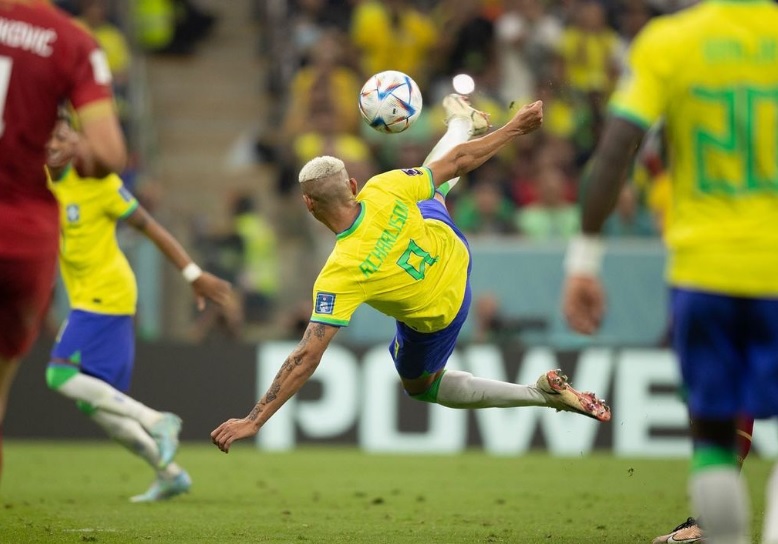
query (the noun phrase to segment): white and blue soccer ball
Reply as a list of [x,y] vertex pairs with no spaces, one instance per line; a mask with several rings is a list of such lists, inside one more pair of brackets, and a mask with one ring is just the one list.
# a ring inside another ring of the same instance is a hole
[[369,126],[382,133],[400,133],[410,127],[418,118],[422,109],[423,102],[422,95],[418,86],[412,78],[406,74],[398,71],[388,70],[376,74],[370,77],[361,89],[359,99],[359,109],[362,116]]

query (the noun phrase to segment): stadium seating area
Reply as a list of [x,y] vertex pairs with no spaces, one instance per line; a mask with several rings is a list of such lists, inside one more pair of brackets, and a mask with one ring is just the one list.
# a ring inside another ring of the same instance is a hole
[[[281,106],[273,111],[277,130],[261,135],[258,144],[260,158],[280,166],[276,189],[283,195],[293,191],[299,164],[327,150],[339,153],[359,180],[386,169],[418,165],[444,128],[438,101],[452,90],[451,77],[462,72],[475,77],[474,106],[490,113],[494,125],[502,124],[513,107],[541,97],[545,103],[546,120],[543,129],[469,178],[467,189],[456,191],[450,205],[460,226],[475,235],[512,235],[535,241],[565,238],[577,229],[575,205],[582,170],[596,141],[605,112],[605,103],[619,76],[630,39],[660,9],[643,0],[614,1],[598,0],[551,1],[535,0],[481,0],[430,2],[405,0],[346,2],[322,0],[287,0],[266,11],[263,19],[272,59],[268,90]],[[353,98],[369,75],[385,69],[399,69],[411,75],[422,87],[427,112],[411,130],[391,138],[375,133],[359,120]],[[618,211],[606,227],[611,236],[648,237],[657,235],[656,211],[647,207],[647,182],[662,170],[650,161],[651,169],[641,168],[634,175],[639,187],[625,190]]]

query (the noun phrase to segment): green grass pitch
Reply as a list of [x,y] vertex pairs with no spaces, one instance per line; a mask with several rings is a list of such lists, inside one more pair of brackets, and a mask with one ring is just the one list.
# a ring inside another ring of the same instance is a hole
[[[6,440],[3,481],[0,485],[0,543],[256,543],[417,543],[422,544],[491,543],[645,543],[687,517],[686,486],[687,460],[622,459],[602,454],[576,458],[553,458],[541,452],[514,458],[490,456],[476,451],[454,456],[376,455],[345,448],[321,447],[300,449],[289,453],[264,453],[244,443],[226,456],[210,445],[183,443],[177,459],[191,473],[194,483],[191,493],[164,503],[130,504],[126,498],[145,490],[152,478],[149,468],[111,442],[34,442]],[[743,472],[751,485],[755,525],[761,522],[763,503],[762,490],[771,462],[751,456]]]

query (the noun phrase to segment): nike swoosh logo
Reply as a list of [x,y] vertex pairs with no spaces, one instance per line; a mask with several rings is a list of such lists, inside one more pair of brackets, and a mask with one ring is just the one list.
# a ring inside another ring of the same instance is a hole
[[667,541],[668,544],[690,544],[699,543],[703,542],[702,538],[697,538],[677,540],[671,536],[670,536]]

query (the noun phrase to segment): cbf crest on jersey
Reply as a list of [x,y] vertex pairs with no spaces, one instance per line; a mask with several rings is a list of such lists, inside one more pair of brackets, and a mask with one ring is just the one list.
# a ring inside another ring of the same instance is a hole
[[70,204],[66,206],[66,212],[67,222],[72,223],[77,222],[80,218],[80,210],[78,204]]
[[332,293],[322,292],[317,292],[315,303],[315,313],[320,314],[324,314],[331,315],[333,314],[336,295]]

